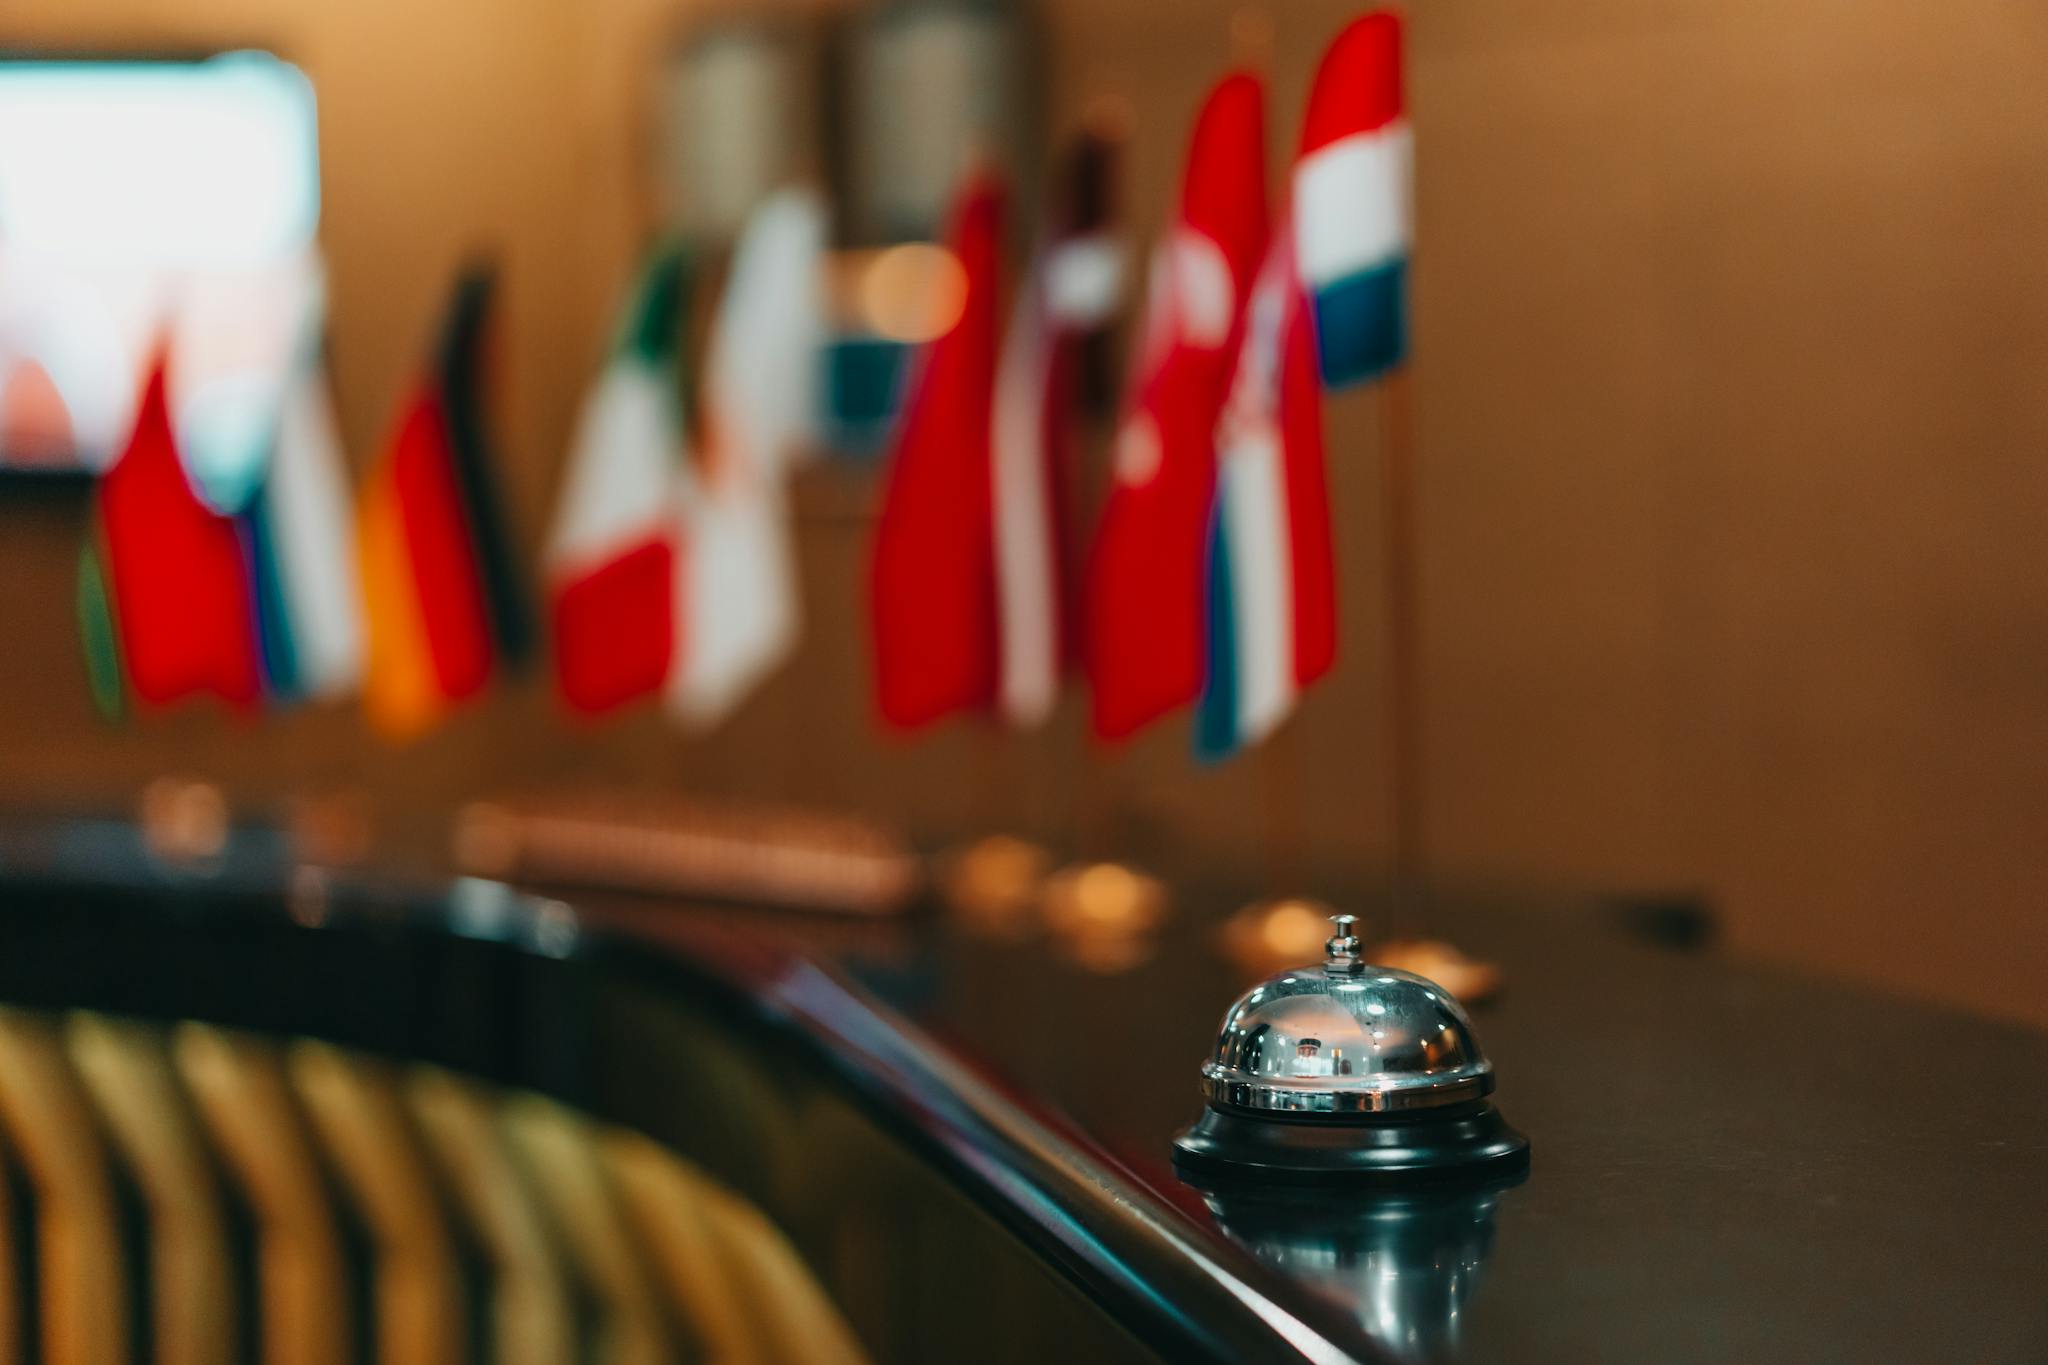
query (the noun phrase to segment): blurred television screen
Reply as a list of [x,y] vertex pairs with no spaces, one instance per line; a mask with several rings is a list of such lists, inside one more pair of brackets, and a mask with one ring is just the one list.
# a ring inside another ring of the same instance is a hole
[[261,465],[293,358],[316,339],[322,289],[316,246],[319,188],[315,99],[299,69],[266,53],[234,52],[193,60],[0,59],[0,471],[97,470],[116,455],[130,425],[142,378],[160,346],[169,346],[173,409],[188,465],[210,500],[232,506]]

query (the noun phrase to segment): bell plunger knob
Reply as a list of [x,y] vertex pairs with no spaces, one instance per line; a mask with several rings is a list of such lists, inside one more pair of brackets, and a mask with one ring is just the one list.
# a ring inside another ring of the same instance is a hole
[[1330,916],[1336,932],[1325,944],[1326,958],[1324,969],[1327,974],[1348,976],[1360,974],[1365,969],[1360,938],[1355,935],[1356,916],[1340,913]]

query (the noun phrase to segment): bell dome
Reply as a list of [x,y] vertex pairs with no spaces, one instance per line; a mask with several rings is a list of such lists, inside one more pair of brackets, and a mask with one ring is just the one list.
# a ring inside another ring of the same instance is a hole
[[1415,974],[1365,963],[1350,915],[1337,915],[1323,963],[1280,973],[1259,984],[1230,1005],[1200,1076],[1207,1109],[1175,1142],[1176,1162],[1187,1174],[1284,1180],[1389,1179],[1482,1168],[1494,1171],[1527,1163],[1528,1142],[1503,1122],[1488,1101],[1495,1079],[1462,1006],[1444,987]]
[[1469,1018],[1447,991],[1407,971],[1362,965],[1358,970],[1310,967],[1284,973],[1259,984],[1236,1002],[1226,1014],[1211,1058],[1202,1068],[1202,1089],[1210,1101],[1244,1109],[1289,1112],[1386,1112],[1458,1103],[1485,1095],[1492,1089],[1492,1068],[1479,1049]]

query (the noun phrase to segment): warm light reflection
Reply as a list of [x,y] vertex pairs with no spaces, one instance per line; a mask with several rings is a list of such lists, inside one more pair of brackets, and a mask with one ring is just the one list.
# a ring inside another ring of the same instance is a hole
[[967,274],[953,254],[944,247],[928,243],[908,243],[880,250],[866,260],[860,271],[858,296],[861,321],[877,336],[907,344],[931,341],[949,331],[959,321],[968,300]]
[[1375,964],[1409,972],[1439,985],[1457,1000],[1469,1004],[1488,999],[1500,989],[1501,973],[1496,965],[1470,958],[1448,943],[1436,940],[1389,940],[1373,947],[1368,955]]
[[154,855],[172,862],[204,861],[217,857],[226,846],[230,830],[230,815],[224,793],[213,783],[164,776],[147,783],[139,798],[138,822],[146,845]]
[[302,795],[293,799],[287,806],[287,826],[295,855],[303,862],[332,867],[359,863],[369,858],[374,846],[374,828],[368,796],[359,790]]
[[1254,902],[1235,913],[1219,930],[1223,953],[1249,975],[1262,976],[1282,968],[1319,960],[1330,931],[1330,906],[1307,897],[1288,897]]
[[1127,970],[1150,958],[1154,949],[1153,933],[1168,913],[1166,889],[1160,880],[1115,862],[1100,862],[1065,868],[1046,881],[1042,901],[1046,923],[1058,946],[1070,959],[1095,972],[1112,973]]
[[1043,847],[1020,838],[998,835],[984,838],[944,859],[938,876],[945,904],[975,930],[997,937],[1021,939],[1037,927],[1033,914],[1049,868],[1050,856]]

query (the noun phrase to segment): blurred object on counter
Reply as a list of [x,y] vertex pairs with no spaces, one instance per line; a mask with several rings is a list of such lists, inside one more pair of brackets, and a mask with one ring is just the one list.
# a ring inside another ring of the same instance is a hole
[[799,79],[800,53],[796,32],[777,23],[727,19],[693,33],[667,57],[658,79],[652,173],[662,227],[698,242],[727,242],[738,235],[760,202],[796,173],[806,151],[801,131],[815,123],[810,82]]
[[993,938],[1020,940],[1031,936],[1040,925],[1037,914],[1051,867],[1051,855],[1043,846],[1013,836],[992,835],[946,854],[937,868],[936,879],[944,904],[973,929]]
[[1156,930],[1169,914],[1169,901],[1165,882],[1116,862],[1099,862],[1065,867],[1046,881],[1041,902],[1046,924],[1062,954],[1088,970],[1110,975],[1136,967],[1153,956]]
[[614,796],[473,803],[458,814],[452,847],[456,864],[465,873],[523,883],[735,901],[788,908],[866,915],[894,914],[906,911],[922,882],[921,863],[898,836],[862,819],[824,815],[782,806]]
[[368,797],[359,789],[296,795],[287,802],[285,821],[294,856],[302,862],[325,867],[340,867],[362,863],[368,858],[374,845],[375,830]]
[[1469,958],[1455,947],[1443,941],[1426,939],[1400,939],[1382,942],[1369,951],[1368,960],[1374,965],[1410,972],[1442,986],[1460,1001],[1469,1005],[1483,1002],[1493,997],[1500,989],[1502,978],[1498,965]]
[[958,254],[939,243],[918,241],[871,249],[851,248],[833,252],[827,264],[826,280],[832,312],[841,323],[890,341],[914,345],[933,341],[949,332],[964,313],[969,297],[969,279]]
[[1321,955],[1333,909],[1322,901],[1304,897],[1279,897],[1252,902],[1233,914],[1218,930],[1219,943],[1225,956],[1249,976],[1261,977],[1290,966],[1312,962]]
[[1704,952],[1714,946],[1722,933],[1718,914],[1711,898],[1698,891],[1670,891],[1617,897],[1608,904],[1609,915],[1627,934],[1663,949],[1680,953]]
[[821,419],[824,439],[831,450],[841,455],[859,458],[876,457],[889,440],[900,404],[909,345],[869,333],[838,331],[828,338],[822,362],[824,395]]
[[826,330],[819,366],[818,418],[822,443],[840,454],[861,457],[877,456],[892,438],[904,400],[907,375],[916,347],[948,332],[959,319],[968,299],[967,278],[957,255],[936,243],[913,242],[878,248],[845,248],[828,253],[824,267]]
[[881,5],[859,20],[848,47],[844,103],[834,123],[845,138],[841,165],[845,217],[856,240],[868,243],[924,238],[938,227],[962,169],[975,159],[1023,166],[1035,56],[1017,7],[980,0],[917,0]]
[[139,799],[138,822],[148,851],[169,863],[192,863],[218,858],[227,846],[231,823],[226,799],[218,785],[200,780],[168,776],[154,779],[144,787]]

